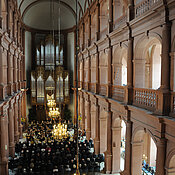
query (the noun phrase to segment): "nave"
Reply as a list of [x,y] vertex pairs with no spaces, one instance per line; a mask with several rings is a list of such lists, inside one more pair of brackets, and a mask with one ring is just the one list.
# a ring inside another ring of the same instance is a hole
[[[46,121],[38,122],[32,121],[34,122],[29,123],[28,129],[24,135],[25,138],[20,140],[15,147],[15,158],[9,157],[9,169],[10,175],[40,175],[38,174],[46,175],[71,174],[69,175],[76,173],[77,166],[76,153],[77,142],[73,134],[71,133],[73,129],[69,129],[69,133],[61,139],[54,135],[55,122],[50,121]],[[95,174],[95,172],[100,172],[104,167],[104,155],[100,154],[96,155],[94,152],[94,146],[92,138],[88,142],[85,135],[86,134],[79,131],[79,139],[78,143],[79,149],[79,170],[81,174]]]

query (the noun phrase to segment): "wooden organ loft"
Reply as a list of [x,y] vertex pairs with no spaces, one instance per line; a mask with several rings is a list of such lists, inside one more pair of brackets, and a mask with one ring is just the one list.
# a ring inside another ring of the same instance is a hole
[[64,51],[63,47],[64,41],[60,42],[59,41],[59,40],[56,35],[54,41],[52,35],[47,35],[37,36],[36,34],[35,40],[36,46],[34,63],[32,65],[33,70],[31,72],[31,102],[32,106],[36,106],[37,116],[40,120],[46,119],[48,110],[47,105],[48,99],[46,99],[50,96],[53,96],[57,106],[58,107],[61,114],[62,116],[63,107],[64,109],[65,104],[69,104],[70,100],[70,93],[69,89],[70,85],[69,80],[69,74],[68,70],[65,70],[66,65],[65,67]]

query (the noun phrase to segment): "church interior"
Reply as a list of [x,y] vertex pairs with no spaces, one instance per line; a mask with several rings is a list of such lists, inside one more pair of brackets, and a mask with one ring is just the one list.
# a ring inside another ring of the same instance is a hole
[[96,175],[105,174],[128,175],[175,175],[175,0],[0,0],[0,175]]

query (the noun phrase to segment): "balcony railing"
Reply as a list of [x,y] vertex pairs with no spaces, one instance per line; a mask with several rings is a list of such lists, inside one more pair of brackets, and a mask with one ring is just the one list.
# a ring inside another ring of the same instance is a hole
[[100,84],[99,87],[99,94],[103,96],[106,96],[107,92],[107,84]]
[[141,15],[155,6],[162,1],[160,0],[143,0],[143,1],[135,5],[135,16],[137,17]]
[[125,88],[126,87],[122,86],[113,85],[112,88],[112,98],[119,101],[124,102],[125,92]]
[[157,105],[157,91],[155,90],[150,89],[134,88],[134,94],[133,94],[134,96],[133,97],[134,105],[148,109],[153,111],[154,110],[156,109]]

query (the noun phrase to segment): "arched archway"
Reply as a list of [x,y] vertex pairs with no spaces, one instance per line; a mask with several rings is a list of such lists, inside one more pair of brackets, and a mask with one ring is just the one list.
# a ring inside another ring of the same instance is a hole
[[124,170],[125,156],[125,144],[126,126],[125,121],[120,118],[117,114],[113,113],[113,117],[112,132],[112,159],[113,157],[112,166],[112,173],[118,173]]
[[155,139],[147,132],[143,129],[143,128],[139,127],[135,129],[134,132],[132,140],[132,174],[136,174],[141,175],[145,170],[144,166],[146,166],[150,167],[150,171],[152,170],[155,172],[156,161],[157,149],[156,145],[154,141]]
[[122,86],[127,85],[127,48],[123,46],[122,47],[118,46],[114,48],[113,57],[113,83],[114,85],[118,85]]
[[135,74],[135,87],[138,88],[148,88],[157,89],[160,87],[161,81],[161,43],[159,39],[153,36],[148,38],[144,37],[139,40],[136,45],[135,50],[134,70]]
[[171,150],[173,151],[170,151],[166,159],[166,175],[175,175],[175,149]]

